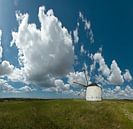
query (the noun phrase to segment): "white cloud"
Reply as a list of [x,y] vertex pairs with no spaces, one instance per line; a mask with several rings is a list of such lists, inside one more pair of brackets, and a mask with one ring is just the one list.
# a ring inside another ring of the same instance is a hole
[[97,52],[99,53],[95,53],[93,56],[94,64],[90,67],[93,67],[90,69],[94,70],[95,68],[95,64],[98,63],[99,64],[99,68],[98,71],[102,72],[102,76],[103,75],[106,77],[108,77],[110,73],[110,70],[106,64],[104,59],[101,54],[102,53]]
[[128,69],[126,69],[124,74],[123,75],[124,79],[128,81],[131,81],[132,79],[132,77]]
[[99,64],[98,71],[98,75],[95,75],[95,80],[96,82],[101,84],[104,85],[109,85],[107,84],[116,85],[114,86],[118,85],[122,85],[124,83],[124,79],[128,81],[131,81],[132,79],[132,77],[129,71],[130,70],[126,70],[125,74],[123,76],[122,73],[118,65],[117,66],[117,62],[114,60],[112,61],[111,68],[109,68],[100,52],[99,52],[95,53],[95,54],[91,56],[91,60],[94,62],[90,65],[90,73],[93,73],[91,72],[97,69],[96,64],[97,63]]
[[80,51],[82,54],[85,53],[84,47],[85,46],[81,45]]
[[0,79],[0,89],[2,92],[15,93],[29,92],[35,91],[37,89],[33,88],[29,87],[30,86],[26,86],[19,88],[15,88],[11,85],[10,85],[8,81],[3,79]]
[[25,86],[18,89],[18,90],[22,92],[31,92],[37,90],[28,86]]
[[90,75],[92,72],[93,70],[94,72],[95,68],[96,62],[92,62],[94,63],[90,65]]
[[0,76],[7,75],[11,74],[13,72],[14,66],[9,63],[8,61],[4,60],[0,65]]
[[111,84],[117,85],[121,85],[124,81],[122,74],[121,76],[121,71],[115,60],[113,60],[111,66],[111,73],[108,79],[109,80]]
[[88,30],[91,28],[91,24],[89,20],[88,22],[87,20],[81,12],[79,12],[79,16],[84,24],[85,24],[85,29]]
[[129,98],[127,99],[133,99],[133,89],[128,85],[124,88],[126,89],[121,89],[121,87],[119,86],[117,86],[113,89],[103,89],[103,97],[106,98],[112,98],[123,99],[127,98],[125,99]]
[[16,82],[18,81],[27,83],[29,82],[26,82],[24,71],[23,69],[16,68],[15,67],[10,75],[8,75],[8,77],[11,81]]
[[117,93],[121,91],[121,87],[120,86],[116,86],[114,90],[114,93]]
[[133,90],[128,84],[125,88],[125,90],[126,94],[133,98]]
[[[90,29],[91,25],[90,21],[85,20],[85,29]],[[92,31],[91,29],[91,33],[92,35]]]
[[59,79],[56,79],[54,82],[54,83],[53,87],[47,87],[46,89],[46,87],[42,89],[42,91],[53,92],[61,93],[65,94],[69,92],[70,90],[70,84],[64,84],[63,80]]
[[82,97],[80,98],[85,98],[86,96],[86,89],[81,89],[80,93],[78,93],[78,96]]
[[84,17],[82,13],[80,11],[79,13],[79,17],[82,19],[84,19]]
[[48,10],[46,13],[45,8],[43,5],[43,7],[39,7],[39,12],[38,14],[39,20],[41,24],[41,29],[37,29],[35,24],[34,23],[30,24],[28,22],[29,16],[27,13],[23,15],[19,13],[18,15],[17,13],[17,19],[18,19],[20,23],[18,28],[18,32],[12,32],[13,39],[11,43],[11,47],[14,43],[18,49],[19,53],[18,52],[19,57],[19,61],[21,65],[21,69],[23,73],[27,80],[33,82],[37,83],[46,87],[51,86],[54,84],[55,77],[57,77],[65,74],[69,71],[71,70],[74,59],[74,55],[71,36],[66,28],[62,26],[62,24],[58,19],[58,18],[54,16],[53,10]]
[[91,28],[91,22],[85,18],[83,14],[80,12],[79,13],[79,17],[84,24],[84,29],[87,30],[89,39],[91,43],[94,43],[94,37],[93,32]]
[[99,75],[95,75],[95,79],[96,83],[101,84],[103,86],[107,85],[108,84],[109,84],[108,80],[100,74]]
[[6,80],[2,79],[0,79],[0,88],[2,91],[3,92],[9,92],[16,93],[17,91],[14,87],[9,84],[8,83]]
[[74,43],[78,43],[79,39],[78,32],[78,28],[76,28],[73,32],[74,39]]
[[1,87],[3,91],[7,92],[11,92],[15,91],[15,88],[8,84],[9,83],[4,83],[6,84],[2,85],[2,87]]
[[14,68],[14,66],[10,64],[11,63],[5,60],[3,61],[2,59],[1,61],[3,49],[1,43],[2,32],[0,29],[0,76],[8,75],[12,73]]
[[56,91],[58,92],[62,92],[70,90],[70,85],[68,84],[64,84],[64,82],[60,79],[56,79],[58,80],[55,80]]
[[[80,72],[76,71],[78,72],[71,72],[67,75],[68,79],[68,84],[69,82],[72,86],[74,83],[72,82],[77,82],[83,84],[83,85],[87,85],[87,84],[84,72]],[[88,77],[88,81],[90,82],[87,83],[91,83],[89,79]]]
[[3,49],[2,48],[1,43],[2,31],[0,29],[0,61],[1,61]]

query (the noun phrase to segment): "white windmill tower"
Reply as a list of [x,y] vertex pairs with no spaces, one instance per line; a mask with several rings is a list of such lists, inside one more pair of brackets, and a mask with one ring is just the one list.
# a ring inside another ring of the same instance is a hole
[[86,68],[85,66],[83,69],[83,71],[85,75],[86,85],[82,84],[79,82],[74,81],[73,83],[79,84],[80,85],[86,88],[86,101],[101,101],[102,99],[102,89],[98,84],[94,83],[89,84],[88,82],[89,78]]

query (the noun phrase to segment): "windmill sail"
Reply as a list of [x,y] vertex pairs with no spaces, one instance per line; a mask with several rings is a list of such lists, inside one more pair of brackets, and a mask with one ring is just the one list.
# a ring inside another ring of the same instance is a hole
[[87,81],[87,87],[88,85],[89,81],[88,83],[89,78],[87,70],[87,67],[84,63],[83,68],[84,69],[82,69],[85,75],[86,83]]
[[87,85],[77,82],[74,81],[73,83],[81,85],[85,87],[87,87]]
[[87,66],[84,64],[82,69],[85,75],[85,78],[86,84],[81,83],[76,81],[73,81],[73,83],[78,84],[84,87],[88,87],[89,83],[88,85],[89,81],[88,83],[89,78],[87,70]]

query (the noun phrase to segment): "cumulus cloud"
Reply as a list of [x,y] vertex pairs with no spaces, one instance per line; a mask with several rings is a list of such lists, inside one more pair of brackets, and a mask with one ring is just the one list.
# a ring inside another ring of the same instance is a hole
[[104,76],[103,77],[100,73],[99,75],[95,75],[95,79],[96,83],[101,84],[103,85],[101,86],[104,86],[110,83],[108,81]]
[[121,85],[124,81],[123,77],[121,73],[121,71],[118,65],[115,60],[113,60],[111,66],[111,73],[108,79],[109,80],[111,84],[117,85]]
[[110,72],[110,70],[105,62],[105,61],[103,57],[101,54],[102,53],[97,52],[99,53],[95,53],[93,56],[94,64],[90,67],[93,67],[90,69],[94,70],[95,68],[95,64],[98,63],[99,65],[99,67],[98,72],[99,70],[102,74],[103,75],[107,77],[109,76]]
[[0,76],[8,75],[12,73],[13,71],[14,66],[10,64],[11,63],[5,60],[3,61],[2,59],[1,61],[3,50],[1,43],[2,32],[0,29]]
[[79,17],[84,24],[84,29],[87,30],[89,39],[91,43],[94,43],[94,37],[93,32],[91,28],[91,22],[85,18],[83,14],[80,12],[79,13]]
[[129,70],[127,69],[126,69],[124,74],[123,75],[124,79],[128,81],[131,81],[132,79],[132,77]]
[[85,27],[85,29],[89,29],[88,30],[91,28],[91,24],[89,20],[88,22],[87,20],[81,12],[79,12],[79,16],[81,19],[83,23],[84,21]]
[[0,29],[0,61],[1,61],[3,49],[2,48],[1,43],[2,31]]
[[123,99],[128,98],[129,99],[133,99],[133,88],[132,90],[131,86],[128,85],[124,88],[126,89],[123,89],[119,86],[117,86],[113,89],[108,88],[110,89],[103,89],[103,97],[105,98],[109,98],[113,99],[111,98]]
[[8,61],[4,60],[0,65],[0,76],[7,75],[11,74],[13,72],[14,66],[9,63]]
[[[91,73],[96,70],[97,70],[97,69],[98,68],[98,75],[96,73],[95,76],[95,80],[96,82],[101,84],[103,85],[107,85],[109,84],[117,86],[118,85],[122,85],[124,82],[124,78],[127,81],[131,81],[132,79],[132,77],[129,71],[130,70],[125,70],[125,72],[122,76],[122,70],[121,72],[120,68],[115,60],[112,61],[110,68],[108,66],[105,61],[104,57],[102,56],[100,52],[98,52],[93,55],[91,55],[91,59],[93,62],[90,66],[90,73]],[[97,67],[96,66],[97,63],[99,66],[100,67]]]
[[54,84],[55,78],[59,76],[63,75],[67,73],[71,70],[74,59],[74,55],[71,36],[68,31],[62,24],[54,14],[53,10],[51,9],[46,12],[44,5],[43,7],[39,7],[39,11],[38,16],[41,26],[39,30],[36,26],[36,24],[32,23],[28,23],[29,16],[27,13],[22,15],[21,13],[17,13],[16,15],[17,19],[20,23],[17,32],[12,32],[12,35],[13,39],[11,43],[11,47],[14,43],[18,49],[19,53],[18,52],[19,59],[20,65],[21,63],[21,69],[19,70],[22,70],[24,75],[28,81],[34,82],[38,84],[40,84],[47,87],[55,85]]
[[36,89],[34,88],[32,88],[28,86],[26,86],[19,88],[18,91],[25,92],[29,92],[36,91]]
[[130,88],[132,87],[128,85],[125,87],[125,91],[127,95],[128,97],[128,95],[133,98],[133,88]]
[[[72,86],[73,84],[73,82],[77,82],[83,84],[83,85],[87,85],[87,84],[84,72],[80,72],[76,71],[78,72],[71,72],[67,75],[68,79],[68,81]],[[90,82],[87,83],[91,83],[89,79],[88,77],[88,81]]]
[[114,93],[117,93],[121,91],[121,87],[120,86],[116,86],[114,90]]
[[21,81],[26,83],[26,81],[24,71],[23,69],[16,68],[15,67],[9,76],[8,74],[8,78],[14,82]]
[[20,88],[16,88],[11,85],[10,85],[8,81],[4,79],[0,79],[0,90],[3,92],[12,93],[16,93],[29,92],[36,91],[36,89],[34,88],[28,87],[30,86],[25,86]]
[[76,28],[73,32],[74,39],[74,43],[78,43],[79,39],[78,32],[78,28]]
[[44,88],[43,91],[52,92],[62,93],[65,94],[69,92],[70,90],[70,84],[66,84],[62,81],[64,80],[58,79],[57,78],[54,82],[54,86],[52,87]]
[[58,92],[62,92],[70,90],[70,85],[68,84],[64,84],[64,82],[60,79],[59,79],[55,80],[56,91],[57,90]]
[[80,50],[81,53],[85,53],[84,46],[82,44]]
[[8,83],[6,80],[2,79],[0,79],[0,88],[2,92],[9,92],[16,93],[17,91],[14,87],[9,84]]

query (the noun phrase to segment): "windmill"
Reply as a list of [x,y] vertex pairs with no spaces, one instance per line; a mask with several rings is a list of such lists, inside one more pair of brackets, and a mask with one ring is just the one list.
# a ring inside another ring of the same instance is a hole
[[73,83],[75,83],[82,86],[86,88],[86,101],[101,101],[102,99],[102,89],[98,84],[94,83],[89,84],[89,76],[87,70],[87,69],[84,64],[82,71],[83,70],[85,76],[86,84],[86,85],[79,82],[74,81]]

